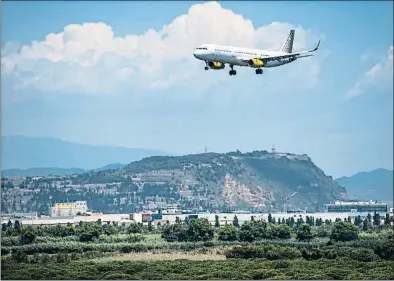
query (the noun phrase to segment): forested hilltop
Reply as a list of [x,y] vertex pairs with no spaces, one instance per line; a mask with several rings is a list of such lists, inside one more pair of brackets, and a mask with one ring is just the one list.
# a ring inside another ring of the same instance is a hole
[[[321,210],[324,204],[334,200],[346,198],[346,190],[314,164],[308,156],[285,153],[270,153],[266,151],[257,151],[246,153],[237,152],[221,153],[209,153],[180,156],[155,156],[132,162],[117,170],[94,171],[61,177],[48,177],[33,178],[29,177],[22,181],[2,181],[2,211],[30,212],[33,205],[40,212],[47,212],[49,202],[87,200],[90,210],[110,213],[131,212],[147,209],[167,208],[169,204],[176,204],[183,209],[195,210],[224,211],[241,209],[246,210],[278,211],[284,208],[306,208],[313,211]],[[14,185],[21,188],[13,189]]]

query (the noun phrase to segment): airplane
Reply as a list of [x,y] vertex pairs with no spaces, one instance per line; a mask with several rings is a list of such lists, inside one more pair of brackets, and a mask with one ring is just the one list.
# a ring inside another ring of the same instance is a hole
[[314,49],[292,53],[295,33],[295,29],[291,29],[286,40],[279,51],[273,51],[238,47],[210,44],[205,44],[197,46],[193,52],[194,57],[205,62],[206,63],[205,70],[213,69],[216,70],[220,70],[225,68],[225,64],[229,64],[231,69],[229,72],[230,76],[238,74],[234,69],[234,66],[238,66],[255,68],[256,74],[263,74],[263,68],[268,68],[281,66],[292,62],[298,59],[313,56],[312,53],[318,50],[320,43],[319,39]]

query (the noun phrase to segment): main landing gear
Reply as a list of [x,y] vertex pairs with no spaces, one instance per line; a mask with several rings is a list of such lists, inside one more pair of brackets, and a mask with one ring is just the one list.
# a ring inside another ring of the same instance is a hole
[[259,75],[263,74],[263,69],[260,68],[255,70],[256,74],[257,75],[261,74]]
[[229,71],[229,75],[232,76],[232,75],[236,75],[237,71],[236,73],[236,70],[233,69],[233,65],[230,65],[231,70]]
[[209,71],[209,66],[207,60],[206,63],[205,61],[206,65],[204,69],[207,71],[208,69]]

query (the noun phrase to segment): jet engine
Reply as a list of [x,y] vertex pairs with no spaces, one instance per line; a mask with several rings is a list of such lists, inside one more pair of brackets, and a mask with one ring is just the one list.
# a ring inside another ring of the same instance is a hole
[[225,64],[224,64],[220,62],[209,62],[208,65],[211,69],[223,69],[225,68]]
[[264,66],[264,61],[260,59],[250,59],[248,62],[248,64],[250,67],[259,68]]

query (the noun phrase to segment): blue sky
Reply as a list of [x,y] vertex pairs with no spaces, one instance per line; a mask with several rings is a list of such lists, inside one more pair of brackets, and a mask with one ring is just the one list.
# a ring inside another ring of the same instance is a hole
[[[223,152],[238,149],[245,151],[269,149],[274,143],[278,151],[305,153],[328,174],[335,177],[382,167],[392,169],[393,155],[393,90],[392,86],[393,2],[221,2],[217,3],[187,2],[93,2],[2,2],[2,135],[19,134],[30,136],[51,136],[75,142],[136,147],[155,148],[179,154],[202,152],[206,145],[210,151]],[[311,48],[318,38],[322,38],[321,48],[316,56],[283,67],[265,70],[264,75],[256,76],[251,69],[239,69],[237,77],[228,76],[228,70],[204,72],[203,64],[191,57],[194,45],[208,42],[274,49],[282,43],[289,29],[296,27],[295,49]]]

